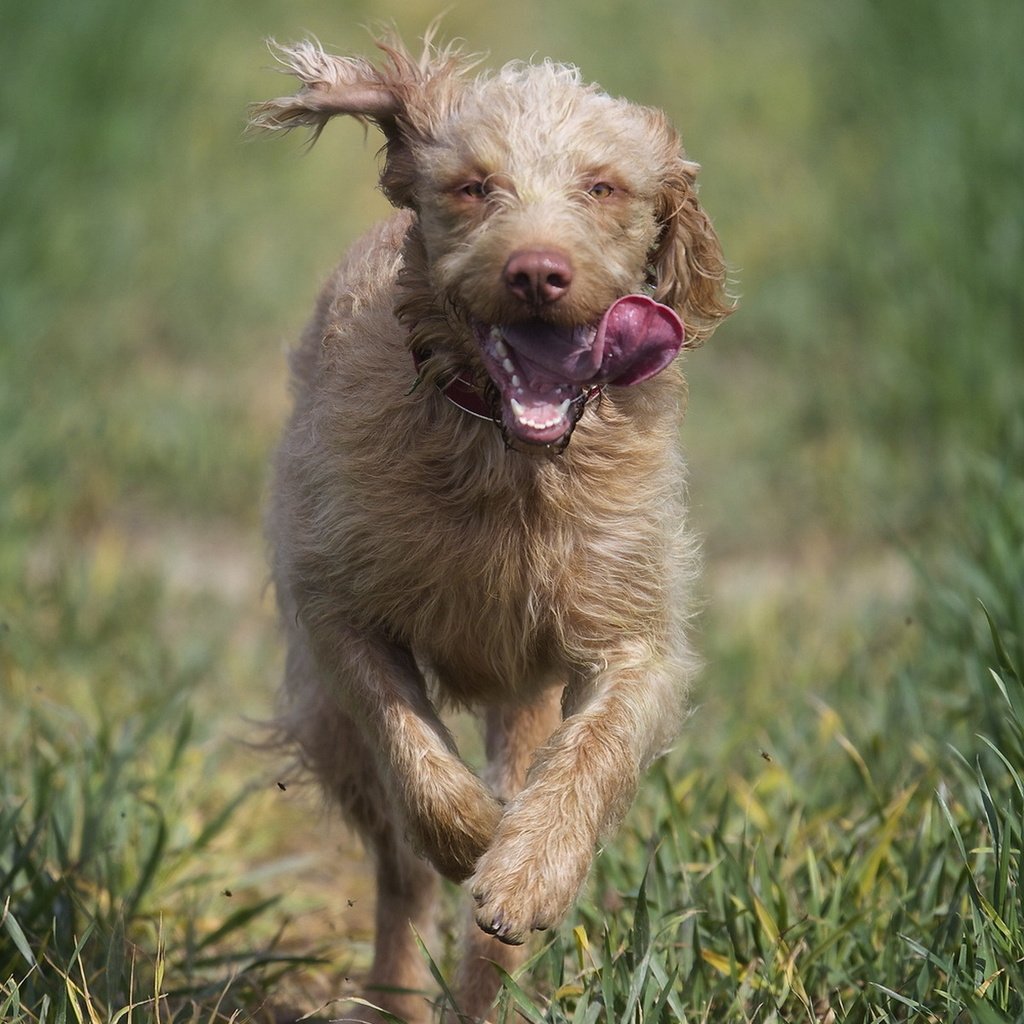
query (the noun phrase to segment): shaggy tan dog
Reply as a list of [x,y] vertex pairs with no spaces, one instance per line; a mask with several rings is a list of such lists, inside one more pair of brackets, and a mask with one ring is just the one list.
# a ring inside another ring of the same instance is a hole
[[[514,946],[563,919],[587,876],[597,842],[626,812],[645,767],[673,742],[694,660],[684,632],[694,554],[684,523],[683,465],[678,446],[685,391],[677,350],[702,341],[729,311],[719,242],[695,195],[695,172],[663,113],[607,96],[565,65],[515,65],[476,78],[458,51],[431,48],[415,60],[397,42],[382,43],[384,66],[328,54],[311,41],[277,51],[302,89],[256,108],[257,127],[321,129],[337,113],[378,125],[386,139],[381,188],[400,212],[356,243],[324,289],[292,362],[296,405],[277,458],[270,521],[275,581],[288,643],[282,726],[285,737],[359,830],[375,858],[378,882],[377,935],[368,998],[414,1023],[428,1020],[427,975],[409,923],[429,941],[438,873],[466,884],[476,908],[456,986],[465,1019],[483,1019],[499,986],[491,959],[510,969],[520,962]],[[487,767],[481,778],[463,761],[436,708],[449,703],[477,708],[485,720]]]

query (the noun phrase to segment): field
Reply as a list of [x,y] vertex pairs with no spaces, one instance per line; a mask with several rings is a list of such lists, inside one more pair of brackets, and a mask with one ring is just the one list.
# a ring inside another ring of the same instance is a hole
[[[877,0],[551,5],[522,0],[514,17],[498,5],[452,7],[443,24],[495,63],[534,54],[572,61],[611,92],[667,108],[703,169],[702,199],[721,235],[742,304],[706,348],[688,356],[691,495],[705,559],[698,707],[676,749],[652,774],[619,836],[603,850],[579,909],[503,992],[498,1019],[556,1022],[1011,1022],[1024,1020],[1024,196],[1024,79],[1018,71],[1024,4]],[[208,1022],[346,1018],[370,949],[373,891],[360,847],[259,744],[281,665],[259,525],[267,459],[288,407],[283,354],[343,246],[387,208],[374,183],[376,141],[355,124],[335,124],[305,157],[299,139],[244,140],[245,104],[282,90],[262,40],[314,33],[339,50],[369,50],[364,24],[392,17],[411,39],[437,11],[423,2],[49,0],[0,8],[4,96],[0,149],[0,1022]],[[445,946],[429,951],[442,979],[451,960],[456,902]]]

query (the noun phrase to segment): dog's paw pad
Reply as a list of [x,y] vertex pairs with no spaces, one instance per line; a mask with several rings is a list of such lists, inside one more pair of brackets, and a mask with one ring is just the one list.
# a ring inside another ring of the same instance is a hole
[[545,931],[553,925],[554,919],[550,911],[520,888],[500,896],[496,893],[483,890],[471,891],[477,907],[475,917],[477,924],[482,930],[509,945],[521,945],[532,931]]

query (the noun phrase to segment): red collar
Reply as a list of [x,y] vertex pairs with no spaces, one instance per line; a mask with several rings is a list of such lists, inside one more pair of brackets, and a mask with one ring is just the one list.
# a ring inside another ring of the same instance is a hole
[[[475,384],[472,378],[460,372],[444,384],[439,379],[436,383],[438,390],[453,404],[460,409],[478,418],[494,421],[494,418],[486,401],[482,389]],[[430,354],[414,350],[412,354],[417,373],[421,373],[421,367]],[[421,380],[418,376],[413,388],[417,386]]]
[[[436,381],[436,387],[453,405],[475,417],[496,422],[481,388],[469,377],[460,371],[446,382]],[[421,375],[423,363],[430,357],[430,353],[414,350],[412,356],[417,373]],[[601,385],[594,385],[585,391],[582,396],[584,404],[599,396],[602,390]],[[418,376],[411,390],[415,389],[421,381],[421,376]]]

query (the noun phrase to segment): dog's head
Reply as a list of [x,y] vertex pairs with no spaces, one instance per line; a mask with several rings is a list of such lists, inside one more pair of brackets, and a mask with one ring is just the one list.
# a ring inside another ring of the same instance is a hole
[[699,344],[732,309],[725,293],[725,269],[717,237],[695,194],[696,164],[684,158],[678,136],[662,112],[616,99],[583,82],[574,68],[551,63],[510,65],[493,74],[469,75],[474,62],[456,51],[427,48],[419,61],[391,41],[378,44],[387,57],[381,68],[362,58],[329,56],[315,41],[277,49],[283,65],[304,84],[299,93],[257,106],[253,125],[270,129],[309,126],[316,137],[330,118],[343,113],[378,125],[387,140],[380,185],[393,204],[417,212],[430,287],[464,326],[465,359],[483,366],[499,392],[505,429],[528,444],[555,444],[569,435],[587,389],[599,384],[628,385],[647,379],[672,361],[683,342]]

